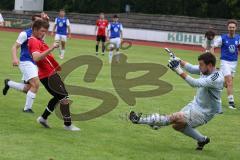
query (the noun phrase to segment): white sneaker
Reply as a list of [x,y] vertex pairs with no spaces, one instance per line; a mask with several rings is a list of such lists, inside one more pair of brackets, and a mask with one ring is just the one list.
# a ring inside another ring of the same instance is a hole
[[59,58],[62,59],[65,57],[62,55],[60,55]]
[[64,129],[66,130],[73,131],[80,131],[80,128],[77,127],[72,124],[73,125],[67,126],[64,125]]
[[47,120],[46,120],[40,116],[40,117],[37,118],[37,122],[42,125],[42,126],[46,128],[50,128],[50,126],[48,124]]
[[235,110],[237,108],[235,106],[229,105],[229,108]]

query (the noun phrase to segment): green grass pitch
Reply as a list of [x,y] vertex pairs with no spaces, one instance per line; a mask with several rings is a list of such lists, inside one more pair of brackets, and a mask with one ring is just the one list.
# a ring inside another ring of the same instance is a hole
[[[67,160],[153,160],[178,160],[182,159],[199,160],[205,160],[223,159],[230,160],[239,159],[240,155],[240,110],[231,111],[227,108],[226,93],[225,89],[222,97],[224,114],[217,116],[206,125],[198,128],[202,133],[211,138],[211,143],[201,152],[195,151],[196,142],[190,138],[185,136],[169,127],[162,128],[158,131],[152,130],[148,127],[139,125],[135,126],[122,117],[132,109],[141,112],[147,113],[158,112],[168,114],[179,110],[193,99],[196,90],[187,85],[182,79],[169,70],[161,79],[166,81],[173,85],[173,90],[170,92],[161,96],[146,98],[137,98],[137,105],[131,108],[125,103],[120,98],[113,87],[110,77],[110,66],[108,63],[108,56],[100,57],[104,64],[102,70],[94,83],[87,83],[82,80],[87,67],[81,67],[75,71],[66,79],[66,83],[97,89],[111,93],[118,97],[119,103],[116,109],[98,118],[87,121],[73,122],[82,129],[80,132],[71,132],[63,130],[63,123],[54,114],[48,118],[52,129],[45,129],[36,123],[36,119],[43,111],[50,97],[41,84],[41,86],[33,106],[34,114],[28,114],[21,112],[25,102],[25,94],[12,90],[9,91],[7,96],[0,95],[0,160]],[[0,31],[0,88],[3,88],[3,79],[8,78],[18,81],[22,80],[19,69],[12,66],[11,61],[11,47],[17,37],[17,33],[4,32]],[[123,51],[128,57],[128,62],[143,63],[143,62],[156,63],[167,65],[168,54],[159,54],[164,52],[162,48],[133,45],[130,49]],[[66,56],[64,60],[60,60],[57,55],[57,51],[54,52],[59,63],[62,63],[70,59],[79,55],[94,55],[95,41],[86,40],[72,39],[67,42]],[[71,108],[73,113],[80,113],[85,112],[96,107],[101,101],[92,98],[80,96],[70,96],[74,103]],[[197,63],[198,52],[179,50],[173,49],[179,57],[193,63]],[[240,75],[238,71],[236,75],[234,85],[234,93],[237,106],[240,107]],[[141,86],[135,89],[144,90],[148,90],[152,86]],[[48,36],[46,40],[48,44],[53,43],[53,37]],[[138,72],[133,75],[137,76]]]

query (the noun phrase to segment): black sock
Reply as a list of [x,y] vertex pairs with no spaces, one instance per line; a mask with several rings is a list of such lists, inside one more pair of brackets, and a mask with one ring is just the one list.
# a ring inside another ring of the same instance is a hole
[[98,52],[98,47],[100,46],[96,45],[96,52]]
[[71,119],[69,107],[69,104],[60,104],[60,108],[63,118],[64,121],[64,125],[69,126],[71,125]]
[[49,112],[46,108],[42,115],[42,119],[43,118],[46,120],[51,113],[52,112]]
[[42,115],[43,118],[45,119],[49,118],[48,117],[51,113],[52,111],[53,113],[54,109],[59,101],[57,98],[54,97],[51,99],[50,100],[48,103],[47,107]]
[[102,45],[102,53],[106,52],[105,51],[105,45]]

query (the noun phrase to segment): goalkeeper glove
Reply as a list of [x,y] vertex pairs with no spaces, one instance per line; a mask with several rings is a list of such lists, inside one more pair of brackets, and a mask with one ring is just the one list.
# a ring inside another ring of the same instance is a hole
[[172,70],[176,72],[177,74],[182,75],[180,74],[184,73],[180,65],[180,61],[178,60],[169,60],[168,67]]

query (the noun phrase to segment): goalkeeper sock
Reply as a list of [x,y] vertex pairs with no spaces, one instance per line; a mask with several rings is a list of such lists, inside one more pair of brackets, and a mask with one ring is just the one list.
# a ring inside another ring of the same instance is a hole
[[138,123],[142,124],[155,125],[162,126],[166,126],[170,124],[170,120],[168,116],[162,115],[160,115],[156,113],[145,117],[142,116],[139,121]]
[[182,132],[184,134],[190,137],[191,137],[199,142],[201,142],[205,141],[206,137],[202,135],[202,134],[195,129],[194,129],[188,125],[187,125]]

